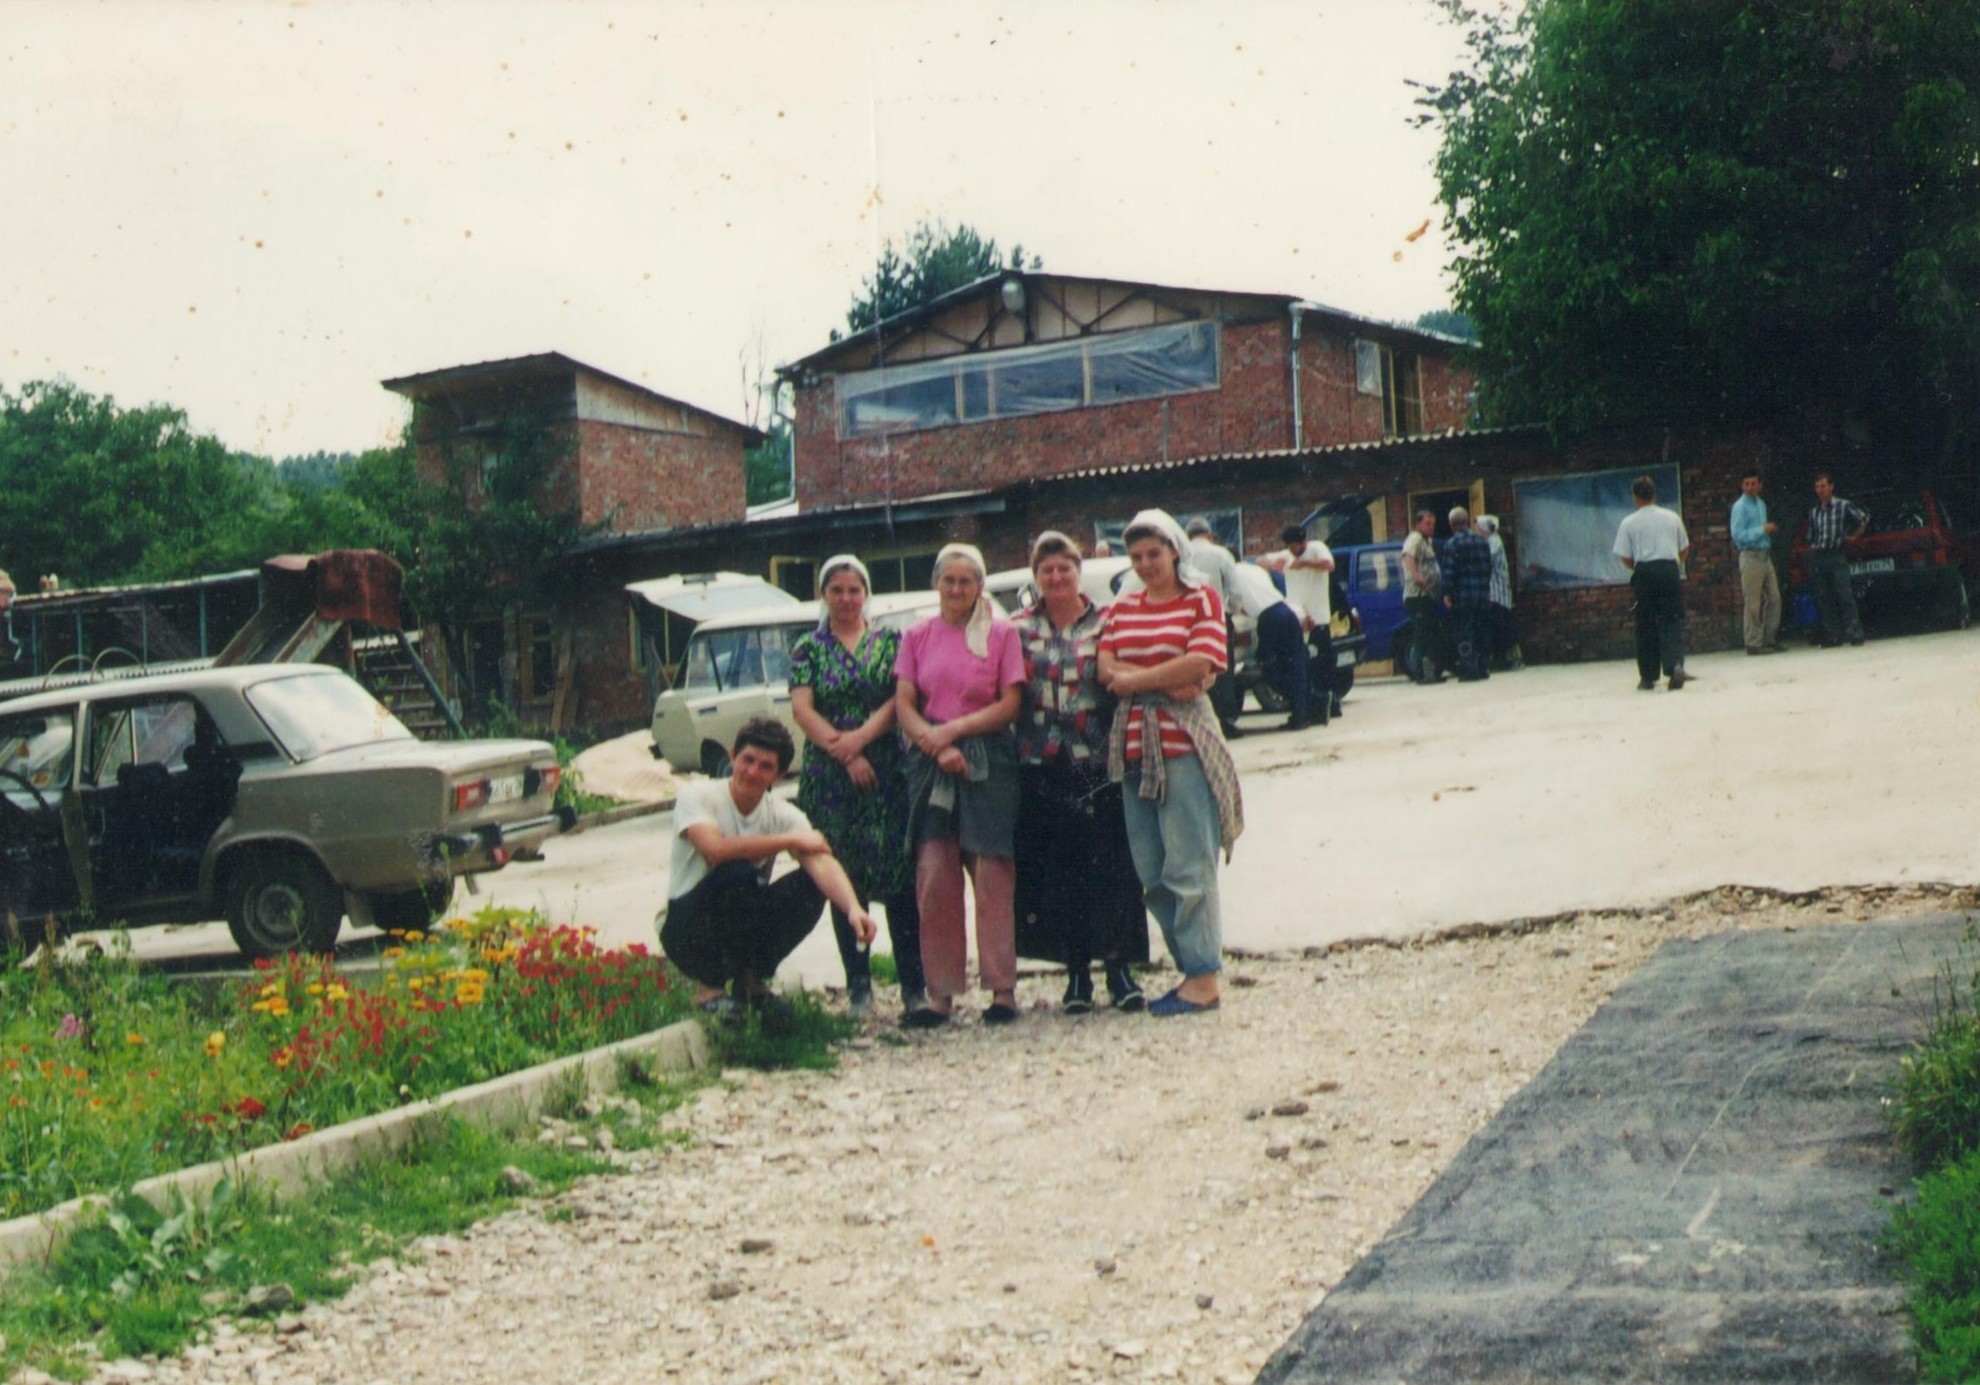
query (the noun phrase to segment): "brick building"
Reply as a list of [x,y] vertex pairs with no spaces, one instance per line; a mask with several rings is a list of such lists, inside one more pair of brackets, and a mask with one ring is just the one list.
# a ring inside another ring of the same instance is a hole
[[[607,534],[715,525],[741,520],[745,510],[745,451],[764,437],[755,429],[554,352],[434,370],[384,381],[382,386],[412,401],[418,465],[424,478],[438,483],[487,466],[519,420],[525,421],[554,457],[546,502]],[[446,669],[451,694],[473,703],[497,696],[529,724],[565,726],[618,715],[617,709],[586,707],[587,689],[611,682],[612,669],[590,667],[601,638],[567,613],[516,608],[474,626],[463,659],[476,693],[464,688],[448,660],[428,655],[436,672]]]
[[1471,379],[1453,364],[1454,342],[1441,336],[1363,318],[1284,295],[1219,292],[1011,270],[986,277],[805,357],[779,372],[794,385],[796,497],[802,510],[887,502],[951,491],[989,488],[1101,466],[1142,465],[1261,449],[1307,449],[1442,433],[1462,426],[1470,408]]

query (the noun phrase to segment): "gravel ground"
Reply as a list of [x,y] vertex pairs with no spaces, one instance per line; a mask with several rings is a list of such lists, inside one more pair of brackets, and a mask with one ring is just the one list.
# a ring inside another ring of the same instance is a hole
[[1973,888],[1908,886],[1787,894],[1730,888],[1640,911],[1580,914],[1391,945],[1342,946],[1313,955],[1233,958],[1219,1015],[1166,1022],[1104,1013],[1073,1020],[1056,1013],[1059,976],[1027,978],[1022,1023],[1000,1032],[974,1022],[909,1041],[877,1021],[832,1074],[731,1074],[669,1118],[694,1137],[687,1148],[622,1155],[626,1169],[489,1221],[460,1239],[432,1239],[417,1262],[375,1270],[345,1299],[269,1325],[221,1328],[177,1361],[106,1365],[99,1379],[263,1382],[702,1381],[1153,1380],[1250,1381],[1274,1348],[1630,971],[1666,939],[1736,928],[1810,927],[1975,907]]

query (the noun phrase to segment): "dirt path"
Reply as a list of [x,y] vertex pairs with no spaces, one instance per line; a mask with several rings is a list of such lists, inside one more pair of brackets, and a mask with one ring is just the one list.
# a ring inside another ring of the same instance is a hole
[[628,1169],[429,1246],[421,1263],[378,1272],[344,1300],[262,1333],[224,1330],[183,1359],[120,1372],[171,1381],[843,1381],[1168,1379],[1247,1381],[1303,1316],[1631,969],[1668,937],[1737,928],[1822,926],[1975,906],[1973,889],[1909,885],[1792,897],[1734,889],[1633,913],[1597,914],[1422,943],[1233,961],[1225,1008],[1214,1018],[1168,1022],[1103,1014],[1072,1021],[1056,1013],[1057,977],[1026,980],[1021,996],[1031,1010],[1011,1032],[964,1026],[910,1042],[876,1027],[830,1076],[736,1074],[672,1118],[695,1137],[689,1149],[627,1156]]

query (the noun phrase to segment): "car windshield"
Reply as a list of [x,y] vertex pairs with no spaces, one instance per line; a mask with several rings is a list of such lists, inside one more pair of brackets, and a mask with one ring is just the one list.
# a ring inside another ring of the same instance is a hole
[[44,804],[67,788],[71,777],[74,718],[72,711],[65,709],[0,719],[0,772],[0,793],[22,808],[37,808],[36,795],[40,795]]
[[413,739],[411,731],[357,683],[340,673],[322,675],[276,678],[246,688],[245,697],[292,757],[303,762],[331,752],[371,743]]
[[1873,492],[1855,501],[1868,516],[1867,534],[1891,533],[1920,530],[1928,527],[1929,508],[1924,497],[1915,493]]

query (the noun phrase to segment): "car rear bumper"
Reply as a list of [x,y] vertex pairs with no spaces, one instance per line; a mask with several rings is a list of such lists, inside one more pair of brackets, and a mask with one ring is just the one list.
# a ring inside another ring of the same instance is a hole
[[569,830],[575,825],[577,814],[574,808],[562,805],[549,814],[507,823],[487,823],[468,830],[443,834],[434,840],[435,855],[448,863],[452,873],[480,872],[500,868],[516,853],[534,848],[550,837]]

